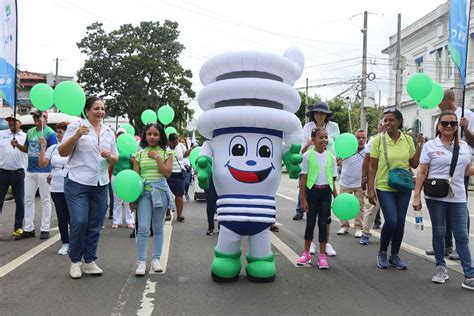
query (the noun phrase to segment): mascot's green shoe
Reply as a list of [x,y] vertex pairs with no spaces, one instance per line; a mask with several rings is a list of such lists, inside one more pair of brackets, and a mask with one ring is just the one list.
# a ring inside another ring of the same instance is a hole
[[238,280],[242,264],[240,259],[242,252],[240,251],[236,253],[232,254],[226,254],[218,250],[217,245],[215,248],[215,256],[212,263],[212,267],[211,271],[213,280],[217,282],[233,282]]
[[247,276],[249,280],[253,282],[264,283],[273,282],[275,279],[276,270],[274,258],[274,253],[266,257],[252,257],[247,253],[247,259],[248,263],[246,267]]

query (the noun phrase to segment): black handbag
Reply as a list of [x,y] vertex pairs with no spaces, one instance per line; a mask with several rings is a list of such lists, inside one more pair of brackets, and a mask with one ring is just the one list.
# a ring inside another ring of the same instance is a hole
[[423,188],[425,196],[442,198],[443,197],[448,197],[449,193],[453,194],[450,185],[453,174],[458,160],[459,152],[459,146],[455,141],[452,158],[450,166],[449,177],[448,179],[432,179],[428,178],[424,180]]

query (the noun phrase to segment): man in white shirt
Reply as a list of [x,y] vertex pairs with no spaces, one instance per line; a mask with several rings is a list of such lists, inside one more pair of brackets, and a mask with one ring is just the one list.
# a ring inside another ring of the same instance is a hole
[[[367,141],[366,133],[362,128],[356,131],[355,135],[358,141],[358,149],[356,153],[350,157],[342,160],[342,168],[340,182],[340,193],[350,193],[355,195],[358,199],[360,203],[360,212],[355,219],[354,224],[354,228],[356,229],[355,236],[357,238],[361,238],[362,234],[364,214],[364,197],[365,193],[361,186],[362,170],[362,166],[366,152],[365,145]],[[339,235],[343,235],[349,232],[350,225],[349,221],[341,221],[341,227],[337,233]]]
[[17,239],[21,239],[23,233],[24,205],[24,191],[25,165],[26,155],[17,148],[15,148],[12,144],[14,138],[19,144],[24,144],[26,139],[26,134],[20,130],[21,120],[12,116],[5,118],[8,123],[9,129],[0,131],[0,214],[1,214],[6,193],[9,186],[11,186],[16,205],[14,229],[13,236]]

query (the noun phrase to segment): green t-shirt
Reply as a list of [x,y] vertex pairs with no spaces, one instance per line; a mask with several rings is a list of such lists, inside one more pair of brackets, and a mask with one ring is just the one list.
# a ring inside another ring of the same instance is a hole
[[[168,159],[169,154],[172,154],[174,157],[174,151],[167,148],[165,152],[161,147],[157,146],[155,147],[147,147],[141,151],[137,152],[135,155],[136,160],[140,167],[141,175],[142,179],[146,180],[150,180],[150,181],[159,179],[164,177],[158,167],[156,160],[148,156],[148,152],[152,151],[156,151],[161,157],[164,162]],[[149,190],[149,187],[146,186],[145,189]]]
[[131,161],[131,158],[128,156],[119,155],[119,159],[117,163],[115,164],[113,168],[112,175],[115,176],[120,172],[124,170],[128,170],[133,168]]
[[[387,143],[387,154],[391,169],[398,168],[402,168],[408,170],[410,170],[409,161],[415,154],[415,148],[413,140],[411,137],[402,133],[396,143],[388,134],[385,135]],[[370,158],[378,158],[378,167],[376,177],[376,189],[383,191],[398,192],[388,185],[388,171],[387,162],[384,155],[384,150],[382,137],[380,133],[374,138],[370,154]]]

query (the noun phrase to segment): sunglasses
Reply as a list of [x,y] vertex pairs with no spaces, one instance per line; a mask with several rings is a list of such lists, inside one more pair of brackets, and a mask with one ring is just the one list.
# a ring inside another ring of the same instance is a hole
[[383,113],[385,114],[387,113],[391,113],[395,112],[396,108],[391,106],[392,107],[388,107],[384,109]]
[[458,126],[458,121],[440,121],[440,123],[444,128],[448,127],[449,124],[453,128]]
[[37,119],[42,117],[46,117],[43,115],[39,115],[36,114],[32,116]]

